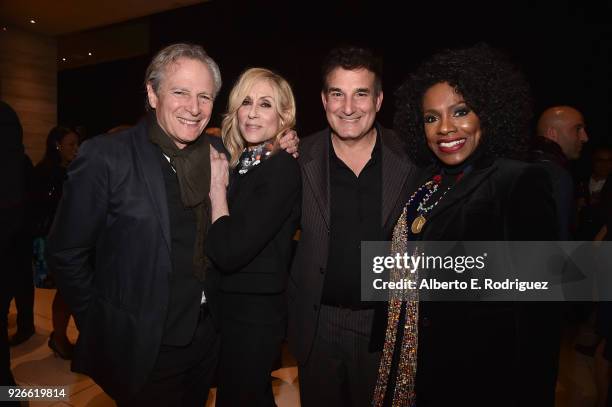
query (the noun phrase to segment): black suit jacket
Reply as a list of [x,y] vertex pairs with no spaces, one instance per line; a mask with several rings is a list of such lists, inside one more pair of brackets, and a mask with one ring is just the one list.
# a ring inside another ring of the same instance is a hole
[[206,252],[221,275],[220,290],[224,292],[250,294],[277,294],[285,291],[291,256],[292,238],[295,232],[299,215],[299,199],[301,192],[301,178],[298,162],[285,151],[281,151],[242,175],[234,173],[228,199],[230,216],[220,217],[209,229],[206,246]]
[[[559,339],[559,317],[557,305],[553,303],[524,303],[420,302],[417,378],[417,404],[424,407],[456,405],[477,406],[524,406],[553,407]],[[545,171],[537,166],[506,159],[499,159],[493,162],[485,160],[476,163],[473,170],[451,189],[431,212],[421,234],[423,241],[531,241],[540,240],[553,241],[557,239],[558,229],[552,188]],[[432,178],[433,168],[422,171],[421,182]],[[377,330],[376,342],[381,346],[384,340],[384,331]]]
[[[537,166],[509,159],[498,159],[494,161],[482,159],[474,165],[474,169],[444,196],[427,217],[427,222],[421,234],[423,241],[446,241],[461,240],[465,241],[528,240],[556,240],[558,236],[558,227],[555,221],[556,211],[551,184],[548,179],[546,172]],[[430,168],[420,172],[420,179],[424,182],[434,174],[434,170]]]
[[[301,167],[303,183],[302,202],[301,233],[288,284],[289,306],[289,314],[288,337],[291,350],[301,365],[307,362],[316,332],[329,247],[330,215],[329,150],[330,129],[326,129],[306,138],[301,142],[299,163]],[[395,134],[390,130],[377,126],[382,143],[382,217],[381,222],[385,235],[389,238],[413,184],[413,175],[414,167],[405,154],[403,146]],[[360,270],[355,270],[355,278],[359,278]]]
[[[149,141],[146,120],[134,127],[116,134],[99,136],[83,143],[76,159],[70,166],[62,197],[49,238],[48,247],[48,263],[54,273],[60,291],[73,312],[80,334],[76,347],[72,366],[73,370],[90,375],[112,398],[126,398],[135,393],[145,381],[154,364],[159,350],[167,312],[169,293],[169,275],[172,271],[170,252],[170,228],[166,194],[160,159],[161,150]],[[214,312],[215,296],[214,281],[206,281],[205,288],[208,301]],[[211,144],[223,151],[217,140],[211,137]],[[91,260],[95,251],[95,265]]]

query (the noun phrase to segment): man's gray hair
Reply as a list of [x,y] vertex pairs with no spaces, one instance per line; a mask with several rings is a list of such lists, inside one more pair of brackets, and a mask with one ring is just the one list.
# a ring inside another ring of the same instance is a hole
[[[200,45],[184,43],[176,43],[168,46],[159,51],[153,58],[146,70],[145,77],[145,89],[148,84],[152,85],[153,91],[157,94],[166,69],[170,64],[174,63],[181,58],[186,58],[196,60],[205,64],[211,71],[214,83],[214,96],[215,98],[222,86],[222,81],[220,71],[217,64],[206,52]],[[145,106],[147,110],[152,110],[147,97],[145,97]]]

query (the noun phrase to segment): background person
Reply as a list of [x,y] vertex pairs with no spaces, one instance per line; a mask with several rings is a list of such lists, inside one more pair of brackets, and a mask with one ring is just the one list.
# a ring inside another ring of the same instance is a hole
[[[73,130],[62,126],[57,126],[51,129],[47,137],[45,155],[39,164],[34,168],[33,195],[34,206],[33,217],[35,243],[34,248],[35,267],[37,278],[47,278],[38,285],[47,288],[55,288],[54,276],[49,274],[44,255],[46,244],[46,239],[54,219],[57,208],[61,199],[68,166],[77,157],[79,137]],[[48,345],[54,353],[64,359],[71,359],[74,346],[67,337],[67,328],[71,314],[69,307],[64,300],[59,289],[55,294],[52,305],[52,320],[53,328],[48,341]]]
[[[0,197],[0,222],[2,226],[0,230],[0,264],[2,264],[2,282],[0,286],[0,386],[14,386],[15,382],[10,367],[10,352],[8,342],[8,312],[12,294],[12,277],[9,273],[13,273],[19,263],[16,257],[19,234],[24,225],[24,208],[23,203],[26,193],[24,166],[25,154],[22,140],[23,132],[18,116],[12,108],[4,102],[0,100],[0,133],[3,143],[3,158],[0,162],[0,189],[2,193]],[[19,406],[20,402],[3,402],[10,406]]]
[[22,205],[24,212],[24,220],[20,231],[17,236],[17,243],[14,249],[17,262],[15,266],[11,287],[17,313],[17,331],[9,339],[9,346],[16,346],[26,341],[35,334],[34,317],[34,286],[32,256],[33,230],[33,204],[32,200],[33,166],[31,161],[27,154],[24,154],[23,171],[25,182],[25,195]]
[[588,178],[580,182],[578,189],[578,196],[577,203],[578,211],[577,240],[592,240],[601,229],[605,222],[605,205],[602,201],[602,192],[608,183],[608,179],[612,173],[612,148],[605,146],[598,146],[593,149],[591,171]]
[[537,135],[532,140],[530,155],[530,161],[538,163],[547,171],[552,182],[553,190],[559,225],[559,240],[565,241],[573,240],[575,233],[576,215],[574,182],[569,171],[569,161],[578,159],[582,151],[583,144],[588,141],[585,122],[581,112],[570,106],[553,106],[544,110],[538,119],[537,128]]

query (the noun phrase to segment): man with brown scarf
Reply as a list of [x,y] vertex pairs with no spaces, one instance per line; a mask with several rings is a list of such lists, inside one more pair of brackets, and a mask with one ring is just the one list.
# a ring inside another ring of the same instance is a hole
[[[56,276],[58,286],[73,311],[80,334],[75,350],[72,369],[90,376],[121,405],[202,406],[206,401],[217,359],[218,343],[215,316],[216,282],[212,273],[208,273],[204,245],[210,220],[209,192],[210,178],[210,146],[224,152],[220,139],[202,135],[211,115],[214,100],[222,84],[218,66],[199,45],[174,44],[160,51],[147,68],[145,80],[149,116],[136,126],[107,137],[97,137],[83,144],[77,157],[69,169],[63,197],[49,239],[49,264]],[[294,140],[289,150],[295,150],[295,135]]]

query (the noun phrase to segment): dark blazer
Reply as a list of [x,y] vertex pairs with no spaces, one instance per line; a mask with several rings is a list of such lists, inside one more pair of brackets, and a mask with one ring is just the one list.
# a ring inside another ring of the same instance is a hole
[[[558,310],[554,303],[478,303],[420,302],[417,378],[417,405],[425,407],[454,405],[485,406],[553,406],[559,339]],[[421,234],[423,241],[485,241],[556,240],[558,227],[552,189],[545,170],[537,166],[511,160],[499,159],[494,162],[482,160],[475,165],[475,169],[451,189],[431,212]],[[422,180],[430,179],[433,174],[431,169],[424,172]]]
[[551,181],[553,195],[557,211],[559,230],[558,239],[562,241],[572,240],[575,238],[573,229],[575,225],[576,208],[575,205],[575,191],[573,178],[569,170],[569,163],[560,146],[555,142],[546,138],[538,136],[533,138],[529,158],[530,162],[536,163],[545,169]]
[[299,216],[299,200],[301,192],[301,178],[298,162],[285,151],[281,151],[242,175],[234,171],[232,184],[229,191],[228,202],[230,215],[219,218],[209,229],[206,245],[206,252],[216,268],[222,275],[219,288],[224,292],[250,294],[277,294],[285,291],[291,257],[292,239],[296,229]]
[[[70,166],[62,197],[49,238],[48,247],[48,262],[56,276],[58,287],[73,312],[80,334],[76,345],[72,369],[90,375],[112,398],[127,398],[139,390],[153,367],[160,347],[169,298],[169,275],[172,271],[170,252],[170,228],[166,194],[161,164],[161,150],[149,141],[146,120],[136,126],[111,136],[102,135],[83,143],[77,157]],[[214,314],[214,281],[206,281],[205,288],[207,299]],[[210,142],[223,151],[213,137]],[[95,251],[95,265],[91,260]]]
[[[291,351],[301,365],[307,362],[316,332],[329,247],[330,215],[329,146],[330,128],[305,138],[300,145],[300,164],[303,180],[301,234],[288,283],[289,311],[288,337]],[[385,235],[389,238],[412,186],[414,167],[405,154],[403,146],[395,134],[390,130],[377,126],[382,143],[382,217],[381,222]],[[355,278],[359,278],[360,270],[355,270]]]
[[[479,241],[511,240],[556,240],[558,233],[558,226],[554,220],[556,212],[552,188],[544,170],[537,166],[509,159],[498,159],[494,161],[484,159],[474,165],[474,170],[467,175],[453,188],[449,191],[427,217],[427,222],[421,234],[423,241],[448,240]],[[425,181],[435,173],[431,168],[421,172],[421,181]]]
[[[604,213],[604,220],[608,230],[605,240],[609,241],[612,240],[612,174],[607,179],[605,184],[601,192],[601,200],[602,210]],[[612,348],[612,344],[608,347]]]

